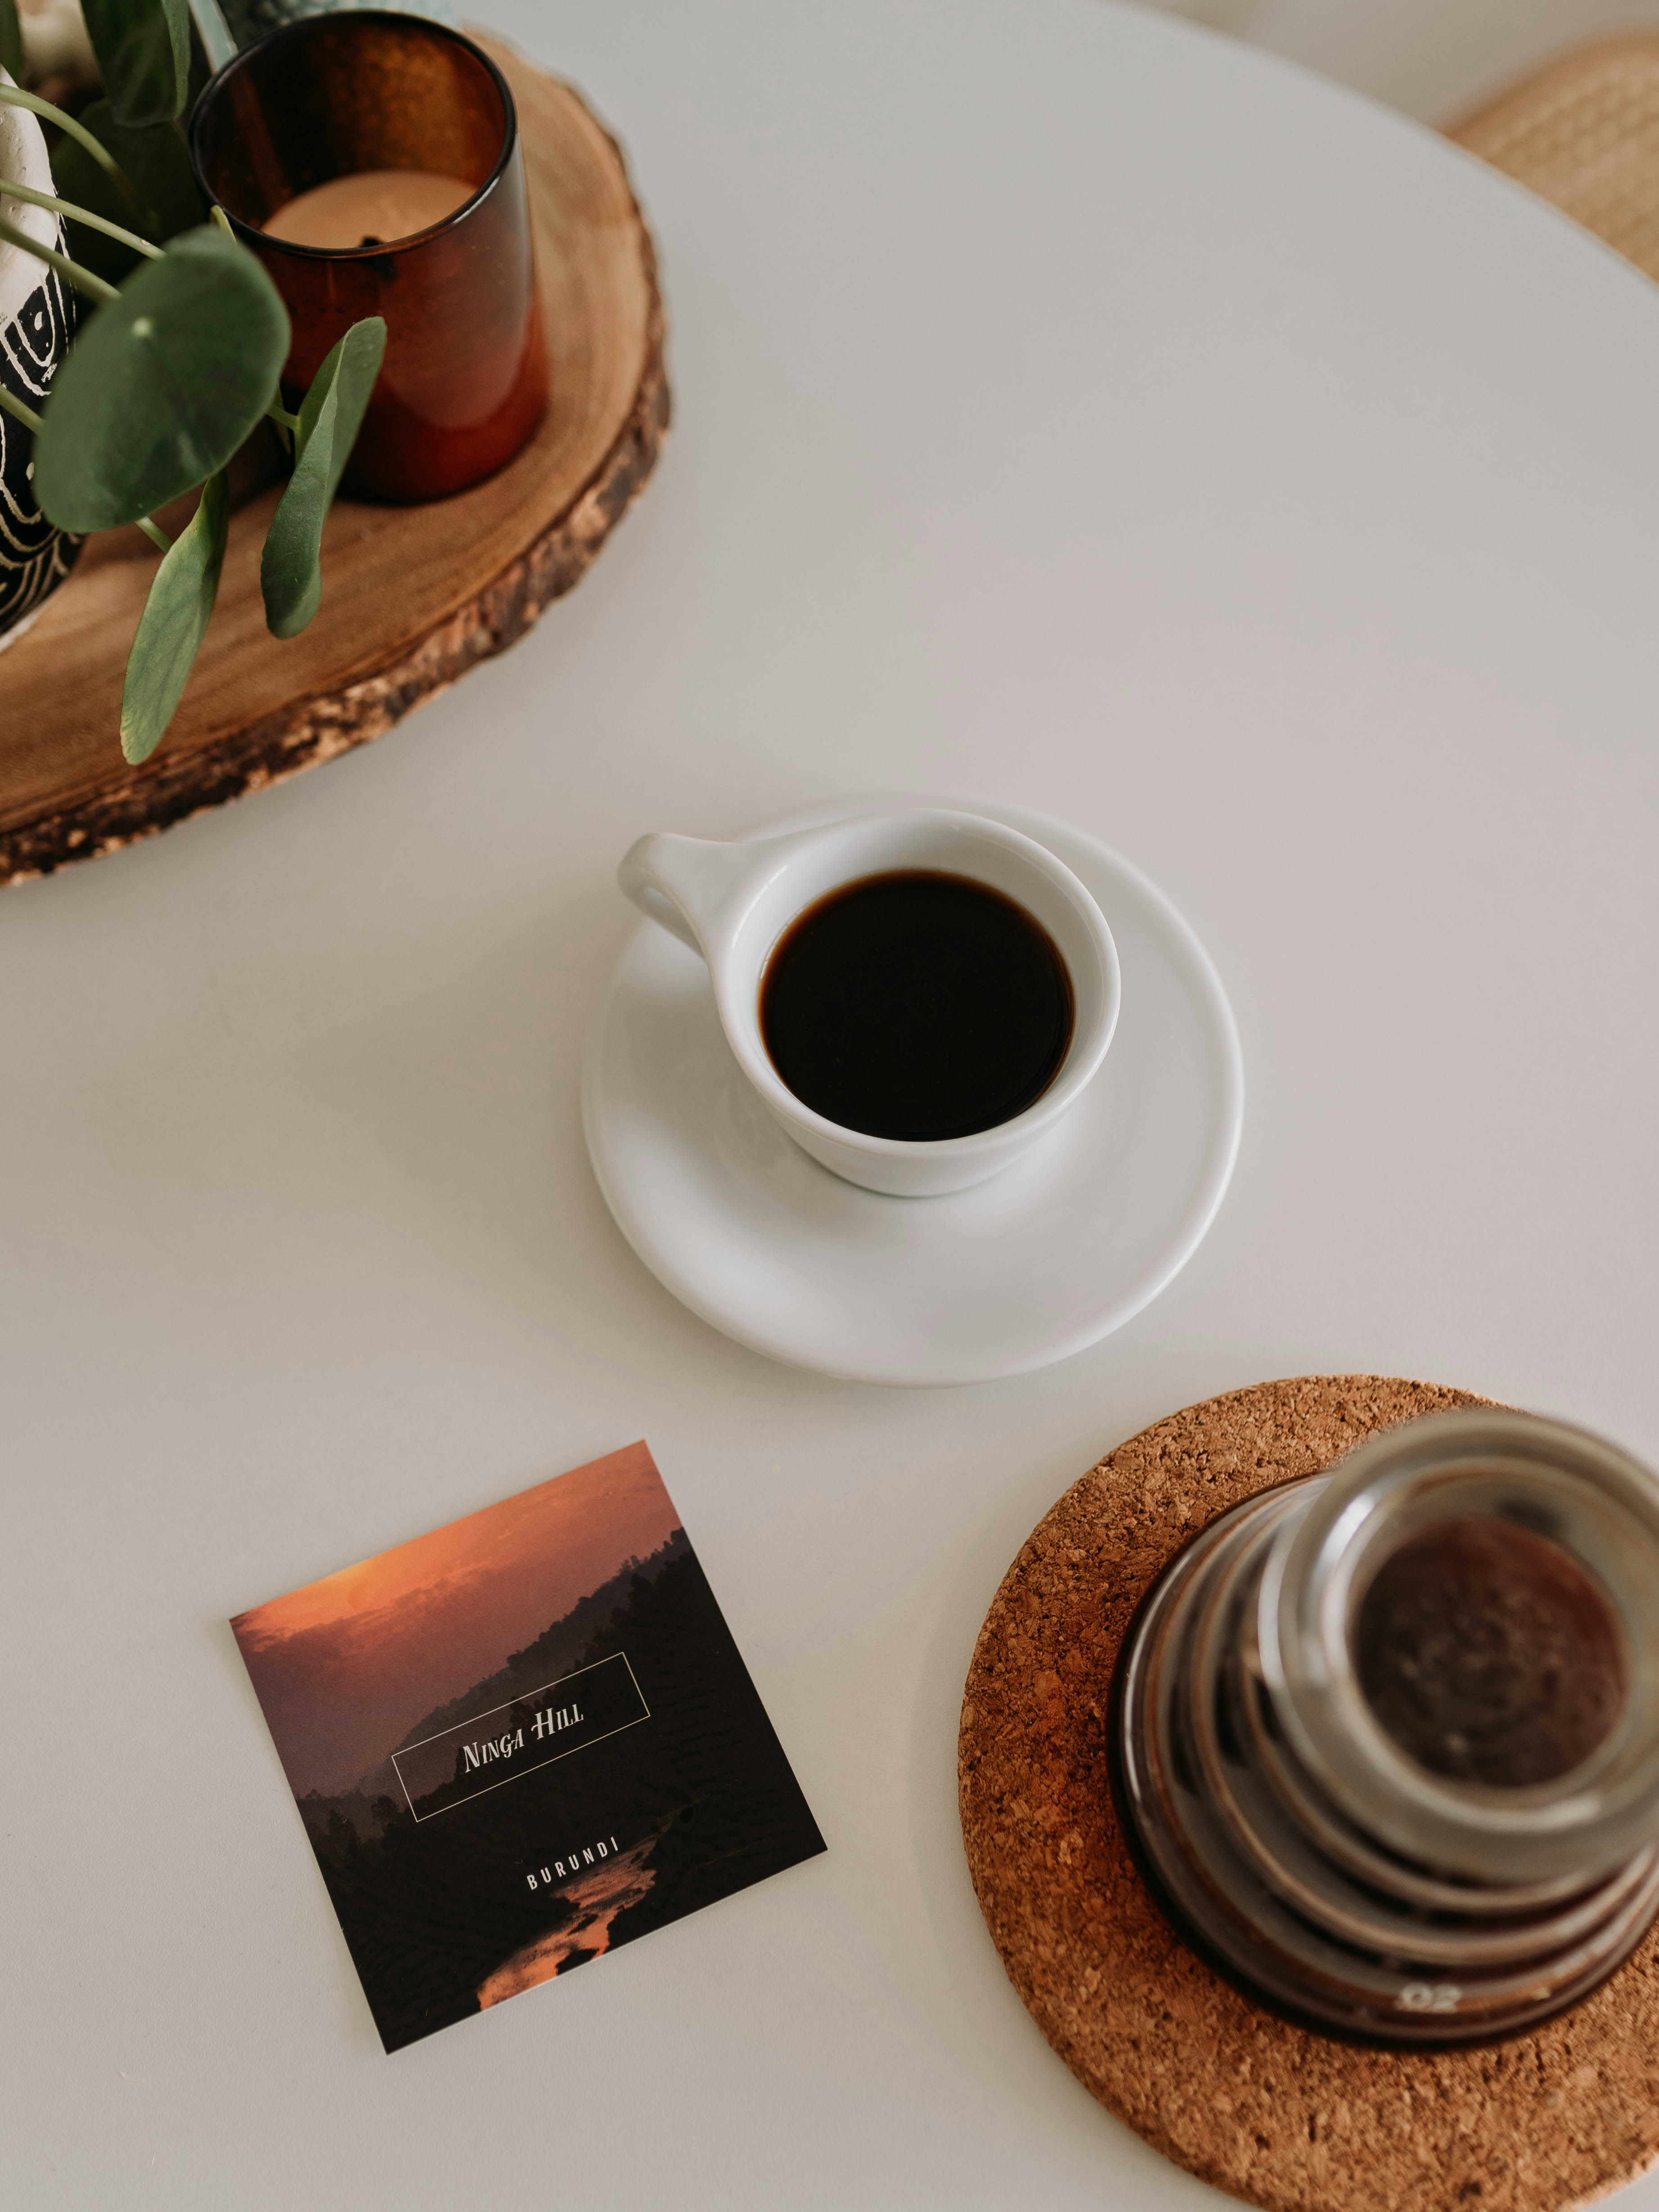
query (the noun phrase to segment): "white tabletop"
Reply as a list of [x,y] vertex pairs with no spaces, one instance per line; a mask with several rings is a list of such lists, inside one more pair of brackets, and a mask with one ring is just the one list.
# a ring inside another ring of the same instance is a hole
[[[664,252],[678,421],[654,483],[587,581],[527,640],[375,748],[0,903],[4,1928],[0,2166],[8,2206],[293,2212],[293,2207],[1173,2208],[1214,2200],[1097,2109],[1028,2021],[982,1929],[957,1833],[953,1747],[965,1663],[995,1583],[1035,1519],[1105,1448],[1184,1402],[1273,1375],[1355,1369],[1433,1377],[1580,1419],[1659,1457],[1659,1158],[1653,1142],[1659,906],[1659,294],[1566,223],[1414,126],[1225,41],[1091,0],[495,1],[497,24],[584,87],[624,138]],[[632,1258],[596,1194],[577,1127],[580,1042],[631,915],[611,885],[616,856],[647,826],[720,835],[792,805],[884,787],[1005,797],[1104,836],[1173,896],[1212,950],[1241,1020],[1249,1094],[1239,1173],[1212,1236],[1171,1291],[1094,1352],[1024,1380],[930,1394],[839,1384],[766,1363],[695,1321]],[[381,2053],[225,1616],[642,1434],[649,1439],[830,1844],[829,1855],[389,2060]]]

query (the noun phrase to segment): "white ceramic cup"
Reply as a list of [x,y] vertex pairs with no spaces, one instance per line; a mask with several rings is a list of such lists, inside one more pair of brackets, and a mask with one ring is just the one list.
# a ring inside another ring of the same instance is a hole
[[[660,833],[639,839],[618,869],[620,887],[642,911],[702,956],[711,973],[720,1019],[739,1068],[783,1129],[814,1158],[844,1179],[886,1195],[927,1197],[963,1189],[1005,1169],[1070,1109],[1096,1073],[1110,1042],[1120,1008],[1121,977],[1115,941],[1094,899],[1069,868],[1033,840],[991,821],[942,809],[873,813],[784,837],[723,844]],[[902,870],[936,870],[981,882],[1021,905],[1048,933],[1063,957],[1072,984],[1075,1012],[1070,1046],[1056,1075],[1035,1103],[1006,1121],[970,1135],[927,1141],[895,1139],[854,1131],[813,1111],[785,1085],[772,1063],[760,1029],[760,990],[773,951],[796,918],[831,891],[872,875]]]

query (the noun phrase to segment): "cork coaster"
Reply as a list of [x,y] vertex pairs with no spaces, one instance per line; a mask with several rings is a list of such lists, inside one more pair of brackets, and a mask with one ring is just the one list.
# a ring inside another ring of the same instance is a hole
[[1659,1936],[1653,1933],[1603,1987],[1568,2014],[1505,2044],[1442,2052],[1389,2052],[1333,2040],[1270,2015],[1204,1966],[1162,1918],[1134,1866],[1111,1803],[1107,1758],[1107,1697],[1120,1642],[1138,1601],[1170,1555],[1216,1514],[1270,1485],[1326,1467],[1364,1435],[1424,1413],[1486,1401],[1449,1388],[1350,1375],[1267,1382],[1185,1409],[1125,1443],[1068,1490],[1032,1534],[992,1603],[968,1674],[959,1741],[960,1812],[970,1873],[989,1929],[1010,1978],[1049,2042],[1094,2096],[1161,2153],[1207,2182],[1272,2212],[1563,2212],[1626,2183],[1659,2157]]

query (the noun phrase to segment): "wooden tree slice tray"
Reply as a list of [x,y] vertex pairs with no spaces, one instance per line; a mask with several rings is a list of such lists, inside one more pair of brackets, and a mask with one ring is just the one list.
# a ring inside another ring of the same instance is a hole
[[215,621],[174,723],[157,754],[136,770],[123,763],[118,733],[124,663],[157,558],[137,530],[91,540],[73,575],[0,659],[0,883],[22,879],[113,848],[368,741],[483,659],[504,650],[583,574],[651,471],[670,417],[654,252],[618,148],[574,90],[476,31],[508,79],[519,108],[548,343],[551,400],[536,437],[505,471],[462,495],[424,507],[397,508],[338,501],[325,529],[322,608],[300,638],[281,643],[264,629],[258,556],[279,488],[265,489],[235,513]]
[[1072,1487],[1036,1528],[988,1611],[969,1671],[959,1737],[959,1806],[969,1869],[988,1925],[1008,1975],[1046,2038],[1092,2094],[1158,2150],[1218,2189],[1274,2212],[1564,2212],[1633,2179],[1659,2156],[1659,1930],[1650,1932],[1607,1984],[1568,2013],[1501,2045],[1431,2051],[1387,2051],[1330,2039],[1271,2014],[1212,1971],[1170,1929],[1139,1875],[1111,1802],[1106,1747],[1109,1686],[1121,1639],[1139,1600],[1173,1554],[1217,1514],[1273,1484],[1326,1468],[1368,1433],[1430,1411],[1488,1402],[1448,1388],[1369,1376],[1324,1376],[1261,1384],[1185,1409],[1123,1443]]

